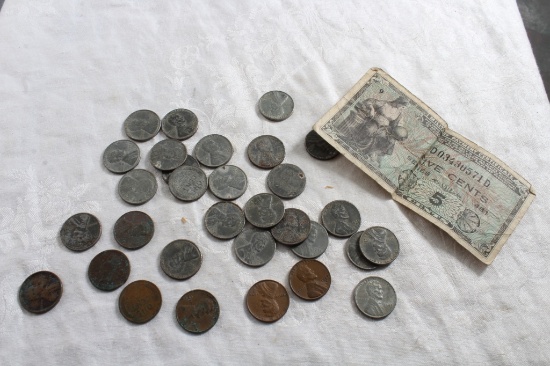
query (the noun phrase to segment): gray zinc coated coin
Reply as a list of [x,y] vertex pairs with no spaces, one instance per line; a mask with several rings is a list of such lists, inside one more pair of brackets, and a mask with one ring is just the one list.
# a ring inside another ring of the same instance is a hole
[[168,182],[171,193],[177,198],[183,201],[193,201],[199,199],[207,191],[207,177],[203,170],[199,168],[190,166],[182,166],[174,170],[170,175],[169,182]]
[[270,169],[282,163],[285,157],[285,148],[283,142],[275,136],[269,135],[262,135],[251,141],[247,149],[247,153],[250,161],[256,166],[265,169]]
[[94,215],[87,213],[77,213],[65,221],[60,231],[60,237],[63,244],[69,249],[75,251],[83,251],[88,249],[97,243],[101,235],[101,226],[99,220]]
[[321,213],[322,223],[329,233],[338,237],[348,237],[355,233],[359,229],[361,222],[360,214],[357,208],[349,202],[342,200],[337,200],[331,202],[325,206]]
[[291,164],[281,164],[271,170],[267,177],[267,183],[269,188],[273,193],[282,198],[294,198],[300,195],[304,191],[306,183],[306,178],[304,173],[298,166]]
[[262,266],[269,262],[274,256],[276,248],[276,243],[269,231],[267,231],[255,228],[249,228],[240,233],[234,241],[234,250],[237,258],[247,265],[257,267]]
[[372,276],[364,279],[357,285],[354,291],[355,302],[359,310],[364,314],[372,318],[383,318],[389,315],[395,308],[397,299],[395,291],[391,284],[385,280],[379,277]]
[[311,229],[309,234],[306,240],[300,244],[296,246],[292,247],[292,251],[298,256],[302,258],[309,259],[317,258],[326,251],[329,241],[328,234],[325,228],[317,222],[311,221]]
[[149,110],[138,110],[129,115],[124,122],[124,126],[125,132],[130,139],[137,141],[146,141],[154,137],[159,131],[161,127],[161,122],[159,116],[155,113]]
[[364,231],[361,231],[354,234],[347,240],[346,245],[346,252],[348,257],[353,264],[359,268],[366,270],[370,270],[374,269],[378,267],[377,265],[367,260],[362,253],[360,249],[359,242],[361,236]]
[[135,169],[125,174],[121,179],[118,186],[118,191],[120,196],[125,202],[136,205],[142,204],[150,200],[156,193],[158,185],[153,174],[146,170],[140,169]]
[[103,156],[103,164],[110,172],[121,174],[129,171],[136,167],[140,160],[140,151],[138,146],[133,141],[127,140],[120,140],[112,143],[105,150]]
[[226,164],[230,159],[233,153],[233,148],[229,140],[224,136],[216,134],[212,134],[204,137],[197,143],[194,149],[194,155],[198,162],[205,166],[213,168]]
[[200,268],[202,263],[202,255],[198,247],[192,242],[188,240],[175,240],[168,244],[161,253],[160,260],[160,264],[163,271],[171,278],[179,280],[184,280],[189,278],[196,274]]
[[273,121],[282,121],[286,119],[291,115],[293,111],[294,105],[293,99],[286,93],[281,91],[271,91],[264,94],[260,99],[258,103],[258,107],[261,114],[266,118]]
[[296,245],[306,240],[309,235],[311,228],[311,222],[306,213],[298,209],[293,208],[285,209],[285,213],[282,220],[275,226],[271,229],[271,233],[276,240],[281,243],[287,245]]
[[204,221],[206,228],[211,235],[219,239],[230,239],[235,237],[241,233],[245,224],[245,217],[243,212],[239,206],[231,202],[218,202],[209,208],[205,215]]
[[152,148],[150,154],[150,160],[152,165],[159,170],[172,170],[184,164],[187,157],[187,151],[185,145],[178,141],[170,139],[166,139],[155,144]]
[[[183,166],[191,166],[195,167],[200,168],[200,166],[196,159],[191,156],[192,155],[187,154],[187,156],[183,164]],[[162,173],[162,177],[166,184],[167,183],[168,183],[170,175],[173,171],[174,170],[163,170]]]
[[333,158],[339,155],[339,152],[331,145],[322,138],[317,132],[312,130],[306,136],[305,143],[307,152],[313,157],[320,160],[328,160]]
[[398,256],[400,248],[399,247],[399,243],[395,235],[388,229],[379,226],[375,227],[372,227],[364,231],[359,240],[360,249],[365,258],[374,263],[380,265],[385,265],[391,263]]
[[212,172],[208,178],[208,185],[212,193],[217,197],[224,200],[233,200],[243,195],[247,188],[247,175],[239,168],[232,165],[226,165],[219,167]]
[[175,109],[168,113],[162,120],[162,129],[167,137],[178,140],[183,140],[187,139],[195,134],[198,128],[198,118],[192,111],[185,109]]
[[259,228],[271,228],[280,222],[284,215],[285,210],[283,201],[278,197],[270,193],[260,193],[250,198],[244,206],[244,212],[247,220],[253,225]]

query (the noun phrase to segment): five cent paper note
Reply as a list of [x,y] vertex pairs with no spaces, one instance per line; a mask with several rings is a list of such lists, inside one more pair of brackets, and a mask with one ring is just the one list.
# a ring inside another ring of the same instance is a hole
[[448,129],[446,122],[426,105],[381,69],[373,68],[327,113],[315,124],[314,130],[339,151],[392,194],[392,198],[435,224],[450,235],[486,265],[492,262],[522,217],[535,196],[530,184],[496,157],[457,133]]

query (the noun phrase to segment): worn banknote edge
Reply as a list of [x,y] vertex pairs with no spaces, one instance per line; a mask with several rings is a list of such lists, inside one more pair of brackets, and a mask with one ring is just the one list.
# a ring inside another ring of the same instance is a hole
[[[535,193],[531,184],[498,158],[475,143],[449,128],[447,123],[433,110],[388,74],[380,68],[375,67],[369,70],[335,105],[316,122],[313,128],[316,132],[355,165],[362,170],[373,179],[382,187],[391,194],[392,199],[410,209],[434,224],[448,234],[478,259],[486,264],[491,264],[523,217],[535,197]],[[360,90],[375,74],[379,74],[384,78],[389,81],[404,94],[438,121],[444,128],[445,132],[451,134],[467,145],[492,159],[505,169],[529,189],[529,194],[500,238],[491,251],[491,253],[486,257],[477,252],[472,246],[461,238],[450,228],[444,225],[439,221],[397,194],[395,188],[390,185],[372,171],[363,163],[342,146],[321,128],[338,113]]]

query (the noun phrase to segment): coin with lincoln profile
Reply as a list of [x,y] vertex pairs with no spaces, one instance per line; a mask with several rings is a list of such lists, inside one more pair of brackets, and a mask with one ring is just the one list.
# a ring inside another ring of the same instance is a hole
[[138,280],[127,285],[122,291],[119,297],[119,312],[129,321],[136,324],[142,324],[146,323],[155,317],[158,313],[162,304],[162,299],[161,292],[155,284],[149,281],[143,280]]
[[371,227],[364,231],[359,240],[359,245],[361,252],[367,260],[378,265],[387,265],[394,261],[400,252],[399,242],[393,232],[383,227],[375,226],[377,227]]
[[202,255],[198,247],[192,242],[188,240],[181,239],[173,241],[167,245],[165,247],[161,253],[160,260],[160,265],[165,274],[174,279],[179,280],[185,280],[195,275],[200,269],[202,262]]
[[392,285],[387,281],[379,277],[373,276],[364,279],[357,285],[354,291],[354,296],[356,305],[363,314],[375,319],[383,318],[389,315],[395,308],[397,299],[395,291]]
[[259,228],[271,228],[280,222],[284,216],[285,210],[283,201],[278,197],[270,193],[260,193],[250,198],[244,206],[244,212],[247,220],[253,225]]
[[181,297],[176,306],[176,318],[180,326],[185,330],[191,333],[198,334],[204,333],[211,329],[216,323],[220,314],[220,309],[217,299],[210,293],[204,290],[196,289],[186,293]]
[[293,266],[290,272],[289,279],[290,287],[297,296],[305,300],[317,300],[324,296],[329,290],[331,283],[331,276],[327,267],[322,263],[313,259],[304,259]]
[[287,311],[290,303],[288,292],[282,284],[272,280],[263,280],[254,284],[249,290],[246,296],[246,305],[251,315],[258,320],[263,322],[270,323],[277,321],[283,317]]

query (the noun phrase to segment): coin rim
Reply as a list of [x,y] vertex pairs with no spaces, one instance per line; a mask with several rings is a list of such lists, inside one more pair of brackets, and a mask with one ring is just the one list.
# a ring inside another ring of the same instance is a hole
[[[238,166],[226,164],[218,167],[213,170],[208,177],[208,181],[207,182],[208,188],[212,194],[218,198],[223,200],[225,201],[229,201],[234,200],[242,196],[246,191],[248,187],[248,179],[246,173],[240,168]],[[234,195],[229,198],[223,197],[214,189],[213,190],[211,184],[212,180],[210,178],[220,169],[225,168],[223,167],[235,168],[239,171],[241,172],[244,177],[245,182],[245,186],[241,193],[239,195],[235,196]]]
[[[321,212],[321,220],[322,224],[328,232],[332,235],[336,237],[342,238],[346,238],[350,237],[358,231],[361,225],[362,220],[361,215],[358,209],[355,205],[348,201],[344,200],[335,200],[330,202],[326,205],[325,206]],[[341,235],[334,233],[330,230],[327,227],[324,221],[324,218],[327,207],[336,202],[344,202],[350,205],[356,210],[359,217],[359,223],[357,227],[354,232],[348,235]]]
[[[314,301],[318,300],[326,295],[330,289],[332,282],[332,277],[330,272],[328,269],[328,267],[321,262],[315,259],[303,259],[298,262],[294,264],[294,265],[289,272],[289,285],[291,289],[294,293],[295,295],[304,300],[310,301]],[[294,288],[292,284],[292,273],[298,265],[302,264],[304,262],[309,262],[307,261],[311,262],[313,261],[321,264],[323,268],[324,267],[328,274],[329,278],[328,287],[326,291],[321,296],[313,298],[307,298],[300,295]]]
[[[90,262],[88,269],[87,275],[90,282],[94,287],[102,291],[109,292],[113,291],[119,288],[124,285],[127,281],[130,275],[131,271],[131,265],[128,257],[121,251],[114,249],[109,249],[101,252],[94,256]],[[107,289],[99,287],[92,279],[90,275],[90,271],[92,264],[97,257],[108,252],[115,252],[118,254],[122,254],[122,256],[126,259],[128,266],[128,268],[127,275],[124,281],[119,285],[111,289]]]
[[[364,230],[363,234],[361,235],[359,243],[361,252],[365,258],[375,264],[380,265],[388,265],[394,261],[398,256],[400,252],[400,245],[399,241],[393,232],[389,229],[385,227],[379,226],[373,226]],[[374,261],[369,258],[365,253],[361,245],[361,239],[369,229],[373,229],[371,228],[382,228],[388,231],[393,235],[396,240],[397,244],[397,250],[394,255],[393,255],[386,261]]]
[[[162,118],[161,123],[161,128],[163,132],[168,138],[181,141],[186,140],[193,136],[197,131],[198,129],[198,118],[196,114],[192,111],[188,109],[184,108],[177,108],[175,109],[170,111]],[[195,118],[197,122],[194,126],[193,131],[188,135],[183,136],[185,137],[173,137],[171,136],[166,132],[164,127],[167,122],[166,118],[170,115],[173,114],[180,112],[181,111],[189,111]]]
[[312,130],[306,135],[306,137],[304,143],[305,143],[306,151],[307,151],[309,155],[316,159],[325,161],[333,159],[339,155],[340,155],[340,152],[327,142],[324,140],[328,145],[332,147],[335,152],[335,154],[331,155],[329,155],[329,157],[314,154],[309,148],[307,139],[313,132],[319,136],[320,136],[316,131]]
[[[167,244],[163,249],[160,254],[160,266],[163,272],[169,277],[176,280],[180,280],[181,281],[186,280],[194,276],[199,271],[202,266],[203,258],[202,252],[201,252],[199,247],[193,242],[191,240],[185,239],[176,239]],[[165,270],[165,266],[162,264],[165,262],[163,254],[164,254],[166,249],[171,245],[180,241],[181,241],[189,243],[193,245],[196,249],[199,254],[199,265],[195,272],[185,277],[179,277],[171,275]]]
[[[271,192],[277,196],[284,199],[290,199],[295,198],[302,194],[305,189],[305,187],[307,183],[307,178],[304,171],[298,166],[294,164],[288,163],[281,163],[272,169],[268,174],[266,178],[267,185]],[[271,186],[271,181],[270,177],[275,174],[276,169],[282,169],[286,166],[293,166],[297,168],[301,171],[304,176],[303,178],[304,182],[303,186],[297,194],[293,195],[288,195],[284,196],[276,193]]]
[[[154,174],[149,171],[145,169],[135,169],[129,172],[128,172],[121,177],[118,184],[117,190],[120,198],[125,202],[131,205],[132,205],[136,206],[144,204],[152,199],[156,194],[158,190],[158,184]],[[136,203],[130,202],[125,199],[121,193],[120,186],[122,181],[127,174],[134,172],[138,172],[139,171],[143,171],[148,173],[152,178],[155,184],[155,187],[154,192],[151,196],[144,201],[141,201]]]
[[[159,313],[162,306],[162,294],[160,290],[157,285],[150,281],[146,280],[137,280],[130,283],[124,287],[119,296],[119,302],[118,300],[119,310],[120,314],[127,320],[132,323],[137,324],[144,324],[152,320]],[[130,319],[127,317],[121,306],[121,300],[125,292],[128,287],[137,283],[143,283],[148,285],[152,285],[152,287],[158,294],[160,299],[160,303],[158,308],[156,312],[149,318],[143,321],[138,322]]]
[[204,189],[199,192],[201,192],[199,196],[197,197],[193,196],[192,198],[183,198],[175,194],[170,184],[170,178],[168,181],[168,186],[171,193],[174,197],[181,201],[188,202],[190,202],[195,201],[199,199],[205,194],[208,189],[208,177],[207,177],[205,172],[200,168],[193,166],[188,166],[182,165],[174,170],[171,174],[170,172],[170,176],[171,178],[172,174],[178,170],[187,170],[191,169],[200,171],[206,182]]
[[[361,313],[373,319],[381,319],[386,317],[390,315],[394,310],[397,304],[397,296],[394,288],[389,281],[385,280],[385,279],[378,276],[369,276],[360,281],[356,286],[354,290],[354,301],[356,305],[356,306]],[[360,307],[357,301],[357,292],[361,284],[367,280],[369,279],[376,279],[381,280],[387,283],[392,290],[395,296],[395,302],[393,305],[392,309],[386,315],[380,316],[371,315],[363,311]]]
[[[247,155],[251,163],[255,166],[262,169],[272,169],[281,164],[282,164],[286,156],[286,149],[283,142],[280,139],[273,135],[260,135],[252,140],[248,145],[247,150]],[[274,165],[266,166],[262,166],[256,163],[251,157],[251,145],[257,140],[261,138],[266,138],[266,137],[275,139],[279,141],[283,147],[283,157],[280,162]]]
[[[45,270],[35,272],[29,275],[22,283],[19,289],[18,299],[21,307],[27,311],[34,314],[43,314],[53,309],[59,302],[62,296],[63,292],[63,283],[59,276],[52,272]],[[34,276],[43,273],[53,275],[59,281],[60,285],[60,291],[59,295],[53,303],[45,309],[37,311],[34,311],[25,306],[22,300],[22,293],[24,284]]]
[[[68,249],[77,252],[83,252],[89,249],[95,245],[98,242],[101,237],[102,233],[102,227],[101,223],[98,218],[94,215],[90,213],[86,212],[81,212],[74,214],[67,219],[65,221],[62,225],[59,234],[60,239],[64,246]],[[70,248],[67,244],[63,239],[63,237],[61,234],[66,223],[72,218],[77,215],[81,215],[82,214],[86,214],[91,216],[97,220],[99,228],[99,233],[97,237],[90,246],[87,247],[83,249],[76,249]]]
[[[277,281],[269,279],[265,279],[257,282],[252,285],[249,289],[245,298],[246,305],[249,312],[253,317],[259,321],[266,323],[272,323],[276,322],[282,318],[286,313],[288,310],[290,306],[290,297],[288,292],[289,291],[285,288],[286,287]],[[284,289],[287,296],[288,302],[288,304],[284,311],[281,313],[279,317],[273,320],[268,320],[262,319],[257,316],[253,312],[250,308],[249,300],[249,296],[251,289],[260,283],[264,282],[268,282],[268,281],[276,283],[276,284]]]
[[[278,122],[284,121],[285,120],[289,118],[293,113],[293,112],[295,105],[293,98],[287,93],[283,91],[279,90],[272,90],[265,93],[259,98],[258,103],[258,110],[262,116],[271,121]],[[292,102],[292,107],[290,112],[286,117],[278,118],[272,118],[267,116],[262,109],[261,105],[261,100],[267,95],[275,92],[279,92],[284,94],[287,95]]]
[[[109,171],[116,174],[125,174],[134,169],[139,163],[141,159],[141,151],[138,146],[134,141],[125,139],[121,139],[113,142],[107,146],[104,151],[102,157],[102,161],[105,168]],[[109,168],[106,163],[105,152],[114,144],[122,141],[126,141],[131,143],[137,148],[138,152],[138,157],[135,162],[129,169],[121,171],[115,171]]]
[[[204,225],[207,231],[215,238],[222,240],[228,240],[236,237],[243,231],[244,227],[246,224],[246,218],[243,210],[240,206],[233,202],[229,201],[222,201],[214,204],[209,208],[205,214],[203,219]],[[222,205],[223,204],[231,204],[235,206],[241,211],[243,219],[242,226],[238,232],[234,235],[229,237],[217,236],[212,233],[208,227],[206,220],[208,213],[212,210],[214,206],[218,205]]]
[[[219,319],[220,313],[220,308],[219,303],[214,295],[207,291],[202,289],[193,289],[183,294],[176,304],[175,313],[176,320],[182,329],[193,334],[201,334],[205,333],[214,327]],[[193,293],[199,293],[197,292],[204,293],[212,298],[215,302],[217,306],[217,313],[214,322],[207,329],[200,331],[195,331],[185,328],[181,323],[179,317],[178,319],[178,314],[177,310],[180,303],[186,295]]]
[[[129,138],[134,141],[143,142],[147,141],[153,138],[157,135],[161,128],[161,120],[159,115],[153,111],[146,109],[141,109],[131,113],[125,120],[123,123],[124,128],[125,132],[128,137]],[[150,112],[156,116],[158,121],[157,127],[154,133],[151,137],[144,139],[140,139],[132,137],[130,135],[128,132],[128,119],[134,114],[138,112],[144,112],[142,111],[149,112]]]
[[[267,192],[263,192],[255,195],[250,198],[245,204],[243,208],[243,212],[245,213],[245,217],[248,222],[255,227],[263,229],[269,229],[275,226],[281,221],[284,216],[285,209],[284,205],[284,201],[278,196],[272,193]],[[283,213],[277,222],[273,225],[265,226],[261,226],[257,224],[254,221],[256,220],[251,220],[246,213],[246,209],[249,203],[254,198],[261,195],[270,195],[280,200],[283,205]]]

